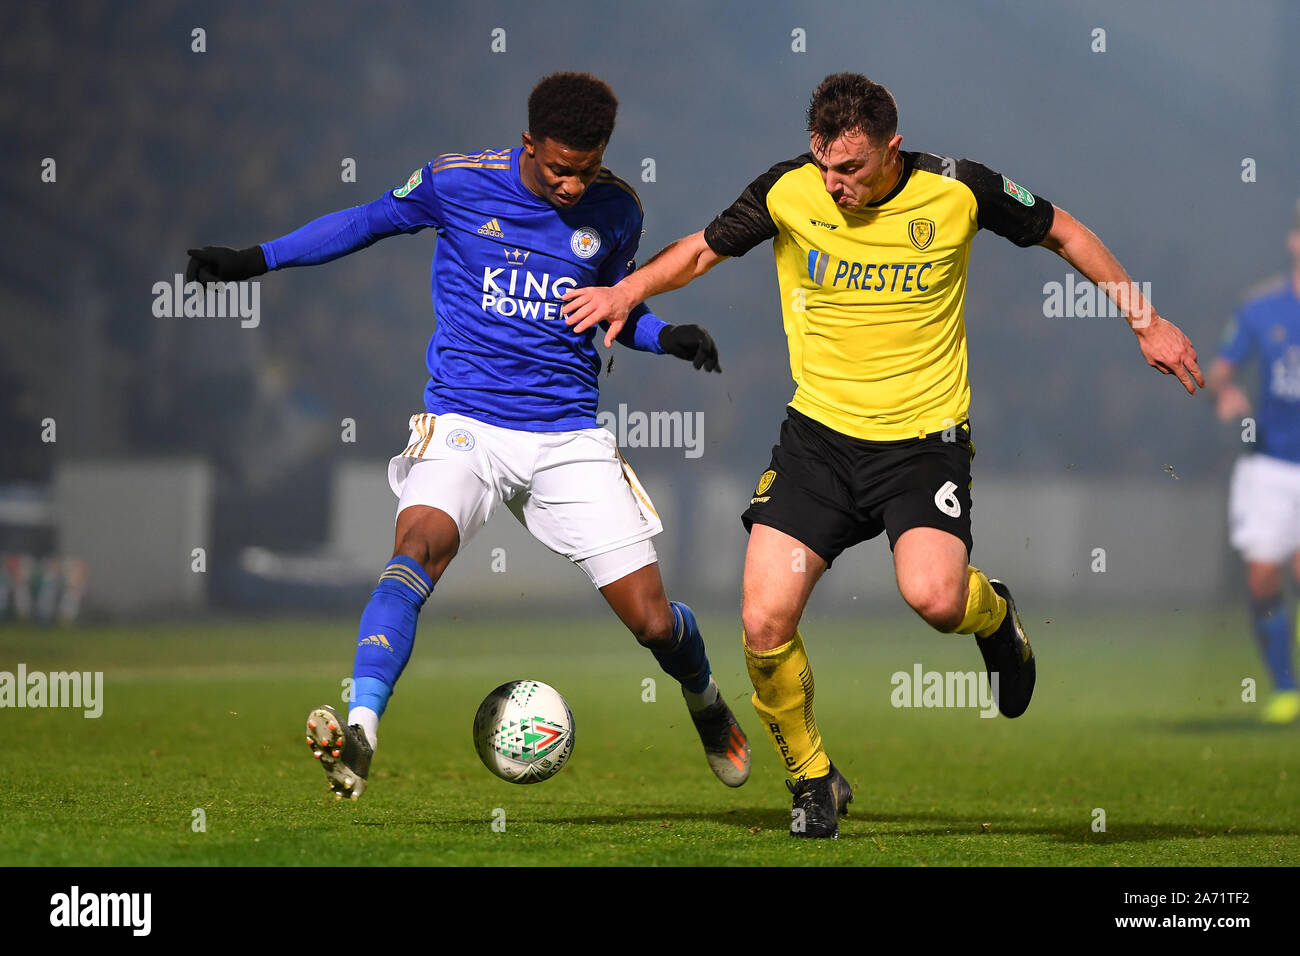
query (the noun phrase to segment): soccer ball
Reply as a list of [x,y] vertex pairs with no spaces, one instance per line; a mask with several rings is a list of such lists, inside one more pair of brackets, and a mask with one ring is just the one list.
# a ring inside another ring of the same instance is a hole
[[549,685],[534,680],[517,680],[499,686],[489,694],[479,707],[474,720],[473,733],[476,749],[481,760],[492,773],[511,783],[528,784],[544,781],[555,775],[565,764],[572,751],[574,743],[574,723],[572,713],[565,699]]

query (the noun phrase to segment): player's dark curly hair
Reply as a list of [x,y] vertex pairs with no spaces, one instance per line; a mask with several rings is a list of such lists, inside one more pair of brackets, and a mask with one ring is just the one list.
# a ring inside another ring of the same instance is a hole
[[618,102],[609,85],[590,73],[560,72],[544,77],[532,91],[528,101],[529,134],[536,140],[549,139],[577,150],[591,150],[607,145],[614,128]]
[[891,138],[897,131],[898,118],[897,104],[887,89],[858,73],[838,73],[826,77],[818,86],[811,99],[807,112],[808,129],[818,149],[822,149],[846,132],[861,131],[873,144]]

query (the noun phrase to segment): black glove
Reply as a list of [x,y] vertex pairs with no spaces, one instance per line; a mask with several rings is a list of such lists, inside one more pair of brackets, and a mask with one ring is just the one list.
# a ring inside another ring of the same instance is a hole
[[662,329],[659,335],[659,344],[664,352],[692,362],[696,370],[703,368],[707,372],[721,372],[717,346],[709,333],[699,325],[669,325]]
[[241,250],[213,246],[186,250],[190,258],[186,272],[186,282],[197,281],[202,283],[239,281],[264,274],[268,271],[266,262],[260,244]]

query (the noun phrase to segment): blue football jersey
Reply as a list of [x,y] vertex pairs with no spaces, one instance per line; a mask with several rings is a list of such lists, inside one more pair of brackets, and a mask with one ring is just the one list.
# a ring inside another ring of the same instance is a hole
[[[367,204],[325,216],[288,235],[261,245],[269,269],[318,264],[366,247],[384,237],[435,227],[438,237],[432,264],[432,290],[436,327],[427,349],[426,410],[433,413],[462,413],[496,425],[534,431],[557,431],[596,427],[600,360],[595,343],[596,329],[575,335],[561,317],[562,294],[577,287],[615,284],[633,269],[644,217],[634,189],[604,167],[573,208],[559,209],[529,190],[520,179],[521,147],[468,154],[445,154],[417,169],[405,184]],[[644,305],[635,308],[617,339],[630,348],[662,354],[657,334],[665,326]]]
[[1236,364],[1256,355],[1260,361],[1261,399],[1257,404],[1256,417],[1258,452],[1289,461],[1300,462],[1300,302],[1289,280],[1245,303],[1228,324],[1219,354],[1221,358]]
[[560,317],[561,295],[577,286],[612,285],[632,270],[642,227],[642,212],[633,188],[604,168],[572,209],[560,210],[528,189],[519,176],[523,146],[508,150],[442,155],[415,172],[407,183],[384,196],[392,221],[407,232],[431,225],[439,232],[432,267],[432,288],[437,324],[427,350],[426,408],[432,413],[459,412],[499,425],[545,431],[595,427],[600,363],[593,332],[576,336]]

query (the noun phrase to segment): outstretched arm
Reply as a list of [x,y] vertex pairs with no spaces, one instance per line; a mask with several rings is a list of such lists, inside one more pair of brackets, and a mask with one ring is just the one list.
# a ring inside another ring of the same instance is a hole
[[369,203],[327,214],[280,238],[241,250],[212,246],[188,250],[187,282],[238,281],[260,275],[270,270],[323,263],[367,247],[380,239],[401,233],[412,234],[441,221],[441,207],[433,179],[433,164],[429,163],[414,172],[407,183]]
[[599,323],[608,323],[609,329],[605,341],[608,347],[627,321],[628,313],[642,301],[654,295],[682,287],[726,258],[715,253],[707,244],[702,231],[673,242],[647,263],[612,286],[596,286],[571,290],[563,296],[566,303],[565,321],[577,334]]
[[1206,383],[1197,363],[1196,352],[1186,335],[1175,325],[1159,316],[1150,302],[1143,297],[1137,285],[1096,235],[1062,208],[1056,206],[1050,231],[1040,244],[1059,255],[1085,277],[1099,286],[1117,305],[1137,336],[1141,351],[1148,364],[1165,374],[1175,374],[1189,394],[1195,394],[1197,384],[1205,389]]
[[187,270],[187,281],[237,281],[263,274],[272,269],[323,263],[367,247],[380,239],[406,230],[391,219],[385,196],[371,203],[327,214],[280,238],[241,250],[215,247],[188,250],[190,260]]

